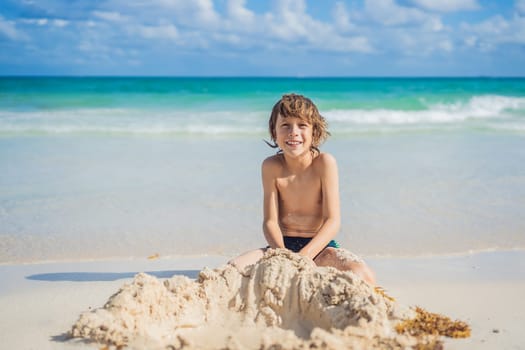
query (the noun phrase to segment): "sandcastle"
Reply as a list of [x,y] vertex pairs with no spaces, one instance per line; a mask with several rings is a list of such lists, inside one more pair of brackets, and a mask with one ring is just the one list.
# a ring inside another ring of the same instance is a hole
[[268,250],[260,262],[241,271],[230,265],[215,269],[203,269],[196,280],[183,276],[175,276],[164,281],[143,273],[138,274],[131,283],[125,285],[101,308],[82,313],[70,332],[70,336],[117,347],[160,349],[309,349],[313,348],[334,349],[403,349],[407,348],[428,349],[442,349],[441,335],[461,337],[469,336],[470,328],[462,322],[453,322],[446,317],[429,313],[422,309],[402,306],[380,289],[373,288],[351,272],[344,272],[328,267],[317,267],[307,259],[283,249]]

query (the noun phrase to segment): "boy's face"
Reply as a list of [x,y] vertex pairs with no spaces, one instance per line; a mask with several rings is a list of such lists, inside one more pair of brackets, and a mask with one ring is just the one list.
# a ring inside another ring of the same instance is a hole
[[280,114],[277,118],[275,129],[276,143],[285,155],[296,157],[302,155],[307,152],[309,152],[312,145],[313,133],[312,125],[307,122],[306,121],[296,117],[291,117],[283,118]]

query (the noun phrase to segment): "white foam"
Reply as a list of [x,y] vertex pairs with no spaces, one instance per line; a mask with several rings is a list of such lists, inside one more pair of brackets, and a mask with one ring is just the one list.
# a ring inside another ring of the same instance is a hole
[[223,111],[188,111],[124,109],[120,108],[112,109],[96,109],[50,110],[42,111],[0,111],[0,133],[14,134],[23,133],[48,134],[81,134],[85,133],[102,134],[145,134],[149,135],[194,134],[214,135],[229,134],[251,134],[264,132],[266,128],[259,118],[260,114]]
[[516,111],[523,111],[525,117],[525,98],[500,96],[494,95],[489,95],[485,96],[475,96],[471,98],[466,102],[442,103],[428,105],[428,108],[424,110],[405,110],[383,109],[363,110],[365,109],[339,110],[330,110],[324,113],[329,121],[362,125],[366,124],[373,125],[394,125],[430,123],[433,124],[462,122],[472,119],[499,119],[514,116]]
[[[0,110],[0,134],[82,134],[86,133],[101,134],[192,135],[253,135],[266,134],[268,111],[215,110],[152,109],[114,108],[82,108],[72,109],[25,111]],[[472,122],[474,126],[496,131],[525,132],[525,97],[512,97],[496,95],[472,96],[469,100],[446,103],[429,103],[421,101],[428,108],[421,110],[382,109],[335,109],[322,111],[329,123],[330,130],[340,133],[417,131],[423,129],[432,128],[469,127]]]

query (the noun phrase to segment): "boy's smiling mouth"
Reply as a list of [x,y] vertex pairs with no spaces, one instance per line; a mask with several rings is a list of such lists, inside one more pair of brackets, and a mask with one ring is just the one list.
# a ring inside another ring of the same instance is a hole
[[293,140],[288,140],[284,142],[288,145],[293,146],[294,146],[302,144],[304,142]]

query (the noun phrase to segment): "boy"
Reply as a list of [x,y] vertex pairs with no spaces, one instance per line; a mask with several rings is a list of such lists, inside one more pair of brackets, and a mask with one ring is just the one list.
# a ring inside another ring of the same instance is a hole
[[[310,99],[300,95],[290,94],[283,96],[273,108],[269,122],[269,129],[273,143],[268,145],[279,149],[278,153],[264,160],[262,166],[262,177],[264,196],[264,212],[263,231],[270,248],[287,248],[310,259],[319,266],[332,266],[342,270],[350,270],[360,276],[371,285],[375,284],[374,274],[361,259],[343,249],[333,240],[340,227],[340,212],[337,165],[334,157],[329,154],[320,152],[318,147],[329,135],[326,122]],[[229,262],[241,269],[258,261],[263,255],[266,248],[249,251]]]

